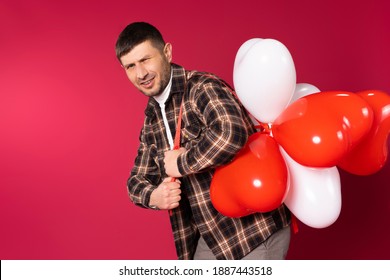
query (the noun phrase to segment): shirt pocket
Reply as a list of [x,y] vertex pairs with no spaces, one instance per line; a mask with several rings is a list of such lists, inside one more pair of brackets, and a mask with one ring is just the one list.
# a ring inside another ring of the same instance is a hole
[[201,127],[197,124],[193,124],[186,126],[181,129],[181,147],[185,147],[186,149],[190,149],[198,143],[202,137],[203,131]]
[[153,163],[158,169],[160,166],[159,153],[155,144],[151,144],[153,145],[150,145],[150,158],[153,159]]

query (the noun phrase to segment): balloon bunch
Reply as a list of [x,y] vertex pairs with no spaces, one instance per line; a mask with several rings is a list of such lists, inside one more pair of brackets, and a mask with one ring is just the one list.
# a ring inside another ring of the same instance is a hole
[[287,48],[277,40],[253,38],[247,41],[238,49],[234,65],[234,85],[239,99],[261,129],[249,137],[248,142],[230,164],[217,168],[210,187],[211,200],[215,208],[224,215],[232,217],[241,217],[257,212],[266,212],[274,210],[284,203],[299,220],[310,227],[323,228],[333,224],[339,216],[341,209],[341,192],[339,168],[356,175],[369,175],[381,170],[387,159],[387,139],[390,128],[390,96],[384,92],[376,90],[364,91],[356,93],[341,91],[320,92],[318,88],[310,84],[296,82],[296,73],[292,57]]

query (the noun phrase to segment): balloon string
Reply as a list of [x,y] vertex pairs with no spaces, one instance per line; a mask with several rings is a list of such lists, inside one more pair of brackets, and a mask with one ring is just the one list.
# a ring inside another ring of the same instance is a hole
[[255,129],[258,130],[263,131],[263,126],[261,125],[255,125]]
[[258,125],[255,125],[255,128],[259,130],[260,130],[260,132],[271,135],[272,137],[272,123],[265,123],[261,122],[255,118],[255,119],[258,123]]
[[297,234],[299,230],[298,227],[298,221],[294,214],[292,212],[291,214],[291,220],[292,230],[294,234]]
[[[173,150],[178,150],[180,147],[180,135],[181,129],[182,117],[183,105],[184,101],[182,101],[180,107],[180,109],[177,124],[176,133],[175,131],[174,145]],[[173,212],[171,208],[169,211],[169,215],[172,216],[173,214]],[[170,182],[175,182],[176,178],[172,177]]]

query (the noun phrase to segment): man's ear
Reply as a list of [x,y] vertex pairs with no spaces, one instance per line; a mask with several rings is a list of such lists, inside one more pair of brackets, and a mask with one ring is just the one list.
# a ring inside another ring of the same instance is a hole
[[166,43],[164,49],[164,54],[169,62],[171,62],[172,58],[172,45],[170,43]]

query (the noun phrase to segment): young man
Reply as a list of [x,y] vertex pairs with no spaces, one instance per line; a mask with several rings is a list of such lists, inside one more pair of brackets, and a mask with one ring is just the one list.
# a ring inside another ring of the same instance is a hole
[[[164,41],[162,35],[154,26],[143,22],[136,22],[127,26],[120,34],[116,44],[116,54],[129,79],[137,89],[149,98],[145,113],[144,123],[140,136],[140,144],[135,162],[128,181],[128,189],[131,200],[141,207],[170,211],[170,217],[178,259],[284,259],[288,250],[290,238],[290,214],[284,205],[271,212],[255,214],[240,218],[232,218],[221,215],[212,205],[209,191],[213,173],[216,167],[229,163],[245,144],[249,135],[255,132],[250,119],[228,85],[213,74],[186,70],[182,67],[172,63],[172,46]],[[173,149],[176,130],[180,132],[180,149]],[[179,118],[182,124],[178,128]]]

